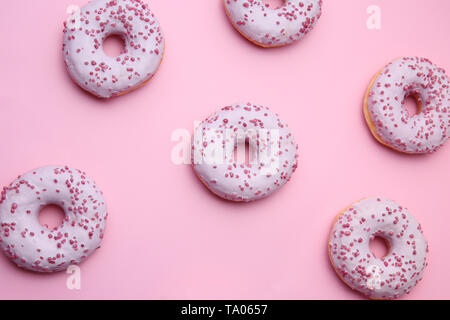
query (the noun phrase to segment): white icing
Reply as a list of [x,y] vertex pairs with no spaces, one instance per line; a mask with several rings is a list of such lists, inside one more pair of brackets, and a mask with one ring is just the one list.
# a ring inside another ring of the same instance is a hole
[[[2,191],[0,201],[0,245],[6,255],[20,267],[37,272],[52,272],[64,270],[70,265],[80,263],[99,247],[103,237],[107,216],[107,207],[101,192],[94,183],[81,171],[67,167],[47,166],[29,172],[19,177]],[[65,218],[61,226],[51,230],[41,225],[38,218],[40,209],[47,204],[54,204],[59,206],[65,211]]]
[[[427,153],[435,151],[446,142],[449,136],[450,122],[450,83],[445,71],[433,64],[427,59],[415,57],[405,57],[393,61],[384,68],[376,79],[369,93],[368,107],[371,119],[376,128],[378,136],[387,144],[402,152],[411,153]],[[421,112],[417,115],[410,116],[408,112],[402,105],[405,98],[410,95],[416,96],[422,104]]]
[[[164,39],[160,25],[146,4],[140,0],[93,0],[71,16],[65,24],[63,52],[67,68],[73,80],[84,89],[99,97],[108,98],[127,92],[143,84],[155,74],[162,60],[164,48]],[[110,57],[103,51],[103,41],[110,35],[121,35],[125,42],[125,52],[117,57]]]
[[[209,189],[222,198],[235,201],[250,201],[260,199],[268,196],[281,187],[290,179],[297,166],[297,145],[291,132],[285,123],[280,120],[278,116],[265,107],[253,105],[249,103],[224,107],[203,121],[195,131],[192,143],[193,157],[193,167],[200,179],[206,184]],[[238,139],[247,139],[254,156],[247,165],[234,159],[233,154]]]
[[322,0],[305,0],[291,1],[287,0],[280,8],[274,9],[265,4],[263,0],[224,0],[225,8],[233,26],[247,38],[260,45],[268,47],[286,45],[302,38],[312,29],[321,15]]
[[[426,258],[428,247],[420,225],[407,209],[390,200],[380,197],[374,197],[365,199],[355,203],[338,217],[331,232],[329,243],[329,253],[331,261],[336,271],[347,284],[354,289],[372,298],[393,299],[409,292],[421,279],[427,263]],[[369,245],[370,239],[375,236],[380,236],[389,242],[390,250],[384,258],[376,258],[371,251]]]

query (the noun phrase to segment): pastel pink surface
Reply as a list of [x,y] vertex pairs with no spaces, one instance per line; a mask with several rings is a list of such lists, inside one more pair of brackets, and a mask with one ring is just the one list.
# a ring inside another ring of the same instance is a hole
[[[21,271],[0,254],[0,298],[48,298],[245,299],[358,299],[363,297],[344,286],[331,267],[327,255],[328,236],[334,217],[350,203],[369,195],[382,195],[408,207],[422,225],[430,247],[429,264],[422,281],[405,299],[433,299],[448,298],[450,255],[447,236],[450,225],[450,204],[448,200],[450,145],[445,146],[435,154],[423,156],[402,155],[380,145],[371,135],[363,119],[362,100],[371,77],[391,59],[405,55],[424,56],[450,72],[450,45],[448,41],[450,1],[442,0],[324,0],[323,15],[313,31],[299,43],[276,49],[261,49],[241,37],[229,23],[219,0],[176,1],[154,0],[149,4],[161,24],[166,38],[165,58],[156,76],[143,88],[119,98],[104,101],[91,97],[72,83],[64,67],[62,56],[62,26],[69,4],[83,5],[87,0],[5,1],[0,18],[0,31],[4,46],[0,53],[0,126],[2,158],[0,185],[7,185],[18,175],[36,167],[51,164],[66,164],[86,171],[104,192],[110,215],[102,248],[81,265],[82,290],[67,290],[67,273],[44,275]],[[180,127],[193,131],[193,121],[201,120],[221,106],[240,101],[247,101],[268,106],[289,124],[300,147],[299,168],[289,183],[268,199],[248,204],[230,203],[215,197],[198,180],[189,165],[173,165],[170,152],[177,143],[171,141],[171,133]],[[382,9],[382,30],[368,30],[366,8],[374,3]]]

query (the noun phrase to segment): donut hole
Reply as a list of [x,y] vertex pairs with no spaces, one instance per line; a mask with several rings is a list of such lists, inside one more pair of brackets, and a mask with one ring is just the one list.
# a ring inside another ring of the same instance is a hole
[[112,34],[108,36],[107,36],[105,40],[103,42],[103,49],[106,54],[111,57],[116,57],[126,52],[125,40],[123,36],[116,34]]
[[390,247],[389,242],[388,240],[380,236],[375,236],[370,239],[370,241],[369,246],[372,253],[376,258],[382,258],[388,255]]
[[286,1],[284,0],[265,0],[263,1],[266,6],[272,9],[276,9],[280,8],[284,5]]
[[253,145],[249,143],[248,137],[247,139],[238,140],[235,145],[234,151],[233,153],[234,161],[238,164],[242,164],[249,165],[254,163],[256,159],[256,151]]
[[410,117],[412,117],[416,115],[419,115],[421,111],[421,106],[422,106],[421,102],[417,96],[413,95],[407,95],[404,100],[402,104],[403,108],[407,111]]
[[54,204],[49,204],[44,206],[40,209],[38,217],[40,224],[48,229],[56,229],[61,226],[63,222],[65,217],[65,213],[63,209],[59,206]]

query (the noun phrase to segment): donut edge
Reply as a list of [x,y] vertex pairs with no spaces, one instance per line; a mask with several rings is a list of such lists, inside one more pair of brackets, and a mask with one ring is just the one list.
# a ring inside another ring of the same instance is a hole
[[215,196],[216,196],[225,201],[228,201],[234,203],[249,203],[264,199],[268,197],[268,195],[265,196],[260,198],[249,200],[236,200],[229,198],[224,197],[210,187],[206,182],[200,175],[197,171],[193,162],[191,165],[192,169],[197,177],[206,188]]
[[110,97],[110,98],[117,97],[121,96],[134,91],[144,86],[151,80],[152,80],[159,70],[164,59],[165,55],[166,44],[165,43],[165,38],[164,40],[164,44],[162,52],[160,61],[157,67],[153,73],[152,76],[138,85],[128,90],[123,91],[119,93],[115,96]]
[[384,68],[384,67],[381,69],[373,76],[365,93],[363,103],[363,111],[365,120],[368,127],[372,135],[375,139],[376,140],[384,146],[396,151],[403,153],[408,154],[408,153],[398,149],[384,141],[378,133],[377,128],[371,117],[368,104],[370,92],[377,79],[381,73]]

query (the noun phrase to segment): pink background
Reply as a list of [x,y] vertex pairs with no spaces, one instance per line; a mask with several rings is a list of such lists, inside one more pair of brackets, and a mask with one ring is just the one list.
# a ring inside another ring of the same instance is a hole
[[[362,100],[369,81],[375,72],[393,58],[404,55],[425,56],[450,71],[449,18],[450,2],[445,0],[324,0],[323,15],[316,27],[303,41],[284,48],[262,49],[253,45],[238,34],[227,20],[220,0],[152,0],[150,5],[162,25],[166,40],[166,55],[159,72],[149,84],[135,92],[109,101],[96,100],[72,83],[65,70],[62,58],[62,25],[67,16],[66,9],[70,4],[83,5],[87,0],[5,0],[0,15],[2,49],[0,53],[0,142],[1,158],[0,185],[7,185],[18,175],[39,166],[51,164],[66,164],[86,171],[101,187],[108,203],[110,217],[102,248],[81,265],[82,290],[67,290],[65,273],[44,275],[21,271],[0,254],[0,298],[38,298],[257,299],[360,299],[360,295],[351,291],[340,281],[331,267],[327,255],[327,238],[335,215],[352,202],[369,195],[383,195],[407,206],[422,224],[430,246],[429,263],[422,282],[405,299],[450,298],[450,252],[447,241],[450,220],[449,181],[450,144],[430,156],[408,156],[394,152],[378,144],[369,133],[362,116]],[[250,204],[229,203],[213,196],[197,179],[188,165],[173,165],[170,152],[177,143],[171,141],[171,133],[180,127],[192,131],[194,120],[201,120],[221,106],[240,101],[249,101],[271,107],[290,125],[300,147],[300,165],[291,182],[270,198]],[[367,6],[377,4],[382,9],[382,29],[378,31],[366,28]]]

